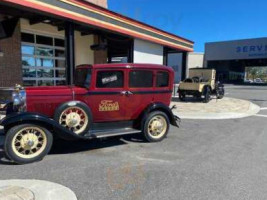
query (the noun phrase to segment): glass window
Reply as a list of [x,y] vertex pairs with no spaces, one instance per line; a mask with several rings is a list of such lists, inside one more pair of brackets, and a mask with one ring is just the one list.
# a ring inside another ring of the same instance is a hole
[[56,72],[55,77],[60,78],[65,78],[66,77],[66,73],[65,70],[57,70],[56,69],[55,74]]
[[157,72],[156,87],[168,87],[169,83],[169,76],[168,72]]
[[42,80],[38,81],[38,86],[53,86],[54,84],[54,80]]
[[21,41],[23,42],[34,43],[35,42],[34,39],[34,35],[33,34],[25,33],[21,33]]
[[39,44],[52,46],[53,44],[53,38],[44,36],[36,35],[36,43]]
[[36,50],[35,55],[40,56],[49,57],[53,57],[53,49],[49,48],[37,47]]
[[124,80],[124,76],[122,71],[101,71],[97,72],[97,80],[96,87],[99,88],[122,88],[123,86]]
[[65,41],[62,39],[55,39],[55,46],[60,47],[65,47]]
[[22,54],[33,55],[34,55],[34,46],[24,45],[23,46],[22,44],[21,49]]
[[42,86],[55,85],[62,85],[66,84],[66,77],[65,73],[66,71],[65,58],[64,39],[26,33],[22,33],[21,35],[22,45],[21,43],[22,61],[23,80],[25,86],[38,85]]
[[55,52],[55,57],[59,57],[64,58],[65,56],[65,51],[64,50],[60,50],[56,49]]
[[140,70],[133,70],[135,71],[131,71],[130,74],[129,87],[134,88],[144,88],[153,87],[153,73],[152,71]]
[[66,80],[57,80],[56,83],[57,87],[58,86],[66,85]]
[[46,59],[42,58],[38,58],[37,57],[36,62],[37,67],[47,67],[51,68],[55,66],[54,65],[53,59]]
[[65,60],[55,60],[55,67],[60,68],[65,68]]
[[29,78],[36,77],[36,70],[34,69],[24,69],[22,70],[23,72],[23,77]]
[[36,86],[36,81],[34,80],[24,80],[23,83],[23,85],[27,87],[28,86]]
[[80,87],[84,87],[88,88],[90,86],[91,82],[91,73],[92,75],[91,69],[83,68],[85,69],[77,69],[75,73],[75,77],[74,79],[75,85]]
[[23,56],[22,59],[22,65],[25,66],[34,67],[35,65],[35,59],[33,57],[29,57]]
[[37,72],[38,77],[49,78],[53,78],[54,76],[54,70],[52,69],[38,69]]

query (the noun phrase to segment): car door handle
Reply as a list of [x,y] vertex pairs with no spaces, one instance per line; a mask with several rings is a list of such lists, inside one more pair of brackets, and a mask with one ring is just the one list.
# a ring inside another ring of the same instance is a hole
[[121,95],[130,96],[128,95],[133,95],[133,93],[129,91],[123,91],[122,90]]

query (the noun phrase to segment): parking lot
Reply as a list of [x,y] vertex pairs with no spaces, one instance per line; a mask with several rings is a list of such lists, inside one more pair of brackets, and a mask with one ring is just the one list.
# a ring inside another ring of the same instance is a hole
[[[75,192],[79,200],[100,199],[202,199],[266,199],[267,175],[267,127],[266,123],[267,111],[267,86],[240,86],[226,85],[227,97],[239,98],[253,102],[261,107],[261,111],[254,116],[237,119],[209,120],[183,119],[180,129],[172,127],[167,139],[160,143],[152,144],[144,142],[141,136],[136,135],[84,142],[76,142],[56,141],[52,151],[42,162],[26,165],[14,165],[2,159],[0,163],[0,179],[35,179],[52,181],[68,187]],[[3,157],[3,153],[0,149],[0,156]]]

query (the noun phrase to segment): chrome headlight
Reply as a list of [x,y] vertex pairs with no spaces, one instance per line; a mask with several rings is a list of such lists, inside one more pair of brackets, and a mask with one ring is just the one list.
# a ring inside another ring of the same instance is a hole
[[20,110],[24,110],[26,107],[26,91],[23,89],[15,89],[17,90],[13,91],[12,95],[12,99],[13,105],[17,107]]

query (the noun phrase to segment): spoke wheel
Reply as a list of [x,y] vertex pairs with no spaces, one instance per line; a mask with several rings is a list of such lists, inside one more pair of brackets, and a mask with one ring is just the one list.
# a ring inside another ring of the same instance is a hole
[[162,137],[165,133],[167,129],[167,123],[164,117],[163,117],[159,115],[158,115],[154,117],[150,120],[148,127],[148,132],[151,136],[152,137],[157,139]]
[[75,106],[73,107],[69,107],[64,110],[63,111],[59,118],[59,123],[63,126],[70,130],[79,135],[80,134],[84,132],[87,127],[88,123],[88,117],[85,111],[79,107]]
[[146,120],[144,124],[143,131],[145,138],[150,142],[159,142],[163,140],[167,135],[169,130],[169,124],[170,124],[168,116],[163,112],[159,111],[155,111],[153,112],[152,112],[148,115]]
[[35,127],[26,127],[15,134],[12,141],[12,148],[15,154],[20,157],[23,158],[28,159],[33,158],[40,155],[44,150],[47,144],[47,138],[45,133],[42,129]]
[[42,160],[49,152],[52,146],[53,142],[53,137],[52,133],[43,126],[32,124],[20,124],[22,125],[17,125],[7,130],[5,139],[4,146],[5,153],[10,160],[18,164],[26,164],[31,163]]

